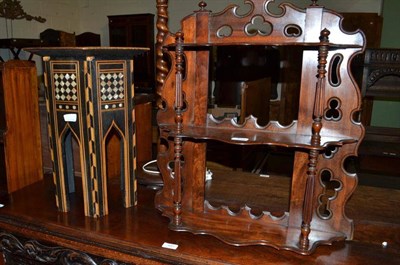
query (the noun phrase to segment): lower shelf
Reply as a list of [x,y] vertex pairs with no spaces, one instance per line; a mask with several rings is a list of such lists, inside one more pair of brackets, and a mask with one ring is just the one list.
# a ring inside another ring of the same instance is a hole
[[[275,225],[251,222],[247,222],[239,218],[223,216],[219,214],[205,213],[190,213],[182,212],[182,223],[176,226],[172,221],[169,225],[170,229],[176,231],[183,231],[195,234],[211,235],[228,244],[236,246],[243,246],[260,245],[269,246],[279,250],[290,250],[300,254],[307,255],[312,254],[319,245],[330,245],[334,242],[346,240],[346,236],[341,233],[332,233],[314,230],[312,229],[308,239],[310,240],[308,249],[302,249],[299,244],[301,229],[297,228],[280,225]],[[173,221],[173,215],[171,210],[163,213]]]
[[[173,207],[159,207],[163,214],[170,219],[169,229],[176,231],[184,231],[196,234],[204,234],[213,236],[228,244],[236,246],[265,245],[277,249],[290,250],[305,255],[313,253],[318,245],[330,245],[334,242],[346,240],[347,236],[343,232],[329,230],[321,231],[311,223],[311,230],[308,247],[304,248],[300,247],[301,221],[298,226],[291,225],[289,218],[289,202],[291,186],[291,178],[283,176],[261,176],[257,174],[247,172],[212,169],[213,174],[211,180],[206,181],[204,203],[201,210],[191,208],[191,203],[187,203],[187,194],[183,195],[184,201],[182,205],[181,222],[176,225]],[[296,212],[293,219],[300,218]]]

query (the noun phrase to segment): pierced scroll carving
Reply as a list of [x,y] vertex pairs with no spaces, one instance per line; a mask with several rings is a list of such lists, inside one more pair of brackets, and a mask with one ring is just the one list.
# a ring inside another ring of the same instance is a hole
[[118,262],[114,260],[97,257],[92,257],[85,253],[78,251],[61,247],[52,247],[46,246],[34,240],[23,241],[12,235],[4,232],[0,234],[0,242],[2,250],[6,257],[9,255],[16,256],[29,260],[32,260],[46,264],[65,264],[67,265],[71,264],[94,265],[126,265],[126,263]]
[[327,170],[323,170],[321,173],[320,178],[320,183],[323,188],[323,192],[319,195],[318,200],[319,204],[317,212],[318,216],[323,219],[328,219],[332,218],[332,214],[333,214],[330,208],[330,203],[337,197],[338,193],[342,188],[342,183],[339,181],[332,178],[332,174],[331,171]]
[[217,30],[217,35],[219,38],[230,37],[232,35],[233,31],[234,30],[230,27],[231,26],[225,25],[223,26]]
[[325,151],[323,155],[324,155],[324,157],[328,159],[333,158],[335,154],[339,151],[339,148],[335,146],[329,146]]
[[302,30],[300,26],[293,24],[289,24],[284,28],[284,32],[285,36],[290,37],[298,37],[302,35]]
[[340,85],[342,81],[341,80],[340,72],[341,64],[343,61],[343,55],[339,54],[334,54],[332,57],[330,65],[330,69],[329,71],[330,73],[329,78],[329,82],[332,86],[336,87]]
[[340,120],[342,116],[342,112],[340,109],[341,107],[340,100],[336,98],[330,98],[328,102],[328,107],[325,111],[325,113],[324,118],[327,120],[334,121],[338,121]]
[[250,36],[260,35],[265,36],[270,35],[273,29],[273,28],[272,24],[267,21],[265,21],[263,17],[259,16],[256,16],[252,18],[251,22],[246,25],[245,29],[245,33]]
[[250,2],[248,2],[243,5],[244,6],[235,6],[233,12],[234,13],[236,17],[246,17],[251,14],[254,10],[254,3]]
[[286,11],[285,7],[280,4],[275,2],[275,0],[269,0],[267,1],[266,2],[264,8],[265,11],[268,15],[276,17],[280,17],[284,15]]
[[277,224],[281,224],[286,222],[289,216],[289,212],[280,212],[277,214],[273,212],[267,211],[258,211],[247,205],[242,206],[238,207],[230,206],[223,205],[215,206],[213,204],[206,200],[204,204],[207,209],[213,211],[219,212],[220,214],[232,216],[243,217],[249,217],[254,220],[259,220],[263,219],[269,222]]

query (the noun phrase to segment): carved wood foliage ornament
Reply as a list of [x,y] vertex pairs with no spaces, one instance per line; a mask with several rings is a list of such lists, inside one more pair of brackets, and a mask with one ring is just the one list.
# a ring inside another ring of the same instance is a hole
[[20,19],[25,19],[29,21],[34,20],[38,22],[42,23],[46,22],[46,19],[41,17],[42,16],[33,16],[28,14],[24,11],[22,6],[18,0],[4,0],[0,2],[0,17],[4,17],[4,18],[13,20]]
[[[67,248],[59,247],[52,247],[46,246],[34,240],[23,241],[13,235],[6,233],[0,233],[0,244],[8,264],[9,260],[7,258],[9,253],[12,253],[13,259],[15,255],[22,258],[39,262],[42,264],[77,264],[100,265],[123,265],[126,263],[120,263],[113,260],[96,257],[92,257],[85,253]],[[10,263],[16,264],[14,259]]]

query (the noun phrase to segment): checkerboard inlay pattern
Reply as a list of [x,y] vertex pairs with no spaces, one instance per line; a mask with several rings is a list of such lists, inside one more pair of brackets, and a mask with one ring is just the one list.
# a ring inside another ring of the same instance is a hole
[[101,73],[99,79],[100,77],[100,81],[101,97],[102,101],[120,100],[124,99],[125,94],[124,87],[124,76],[122,72],[117,72],[115,73]]
[[[56,101],[58,101],[57,105],[59,109],[63,109],[63,108],[67,109],[72,108],[70,109],[77,109],[77,105],[73,103],[78,101],[78,88],[77,77],[76,73],[66,73],[57,72],[53,74],[54,90],[54,96]],[[60,102],[65,102],[63,103]]]

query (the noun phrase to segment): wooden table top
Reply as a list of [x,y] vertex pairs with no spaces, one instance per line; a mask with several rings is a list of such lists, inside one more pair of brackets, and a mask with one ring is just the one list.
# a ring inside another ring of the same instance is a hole
[[[109,215],[99,219],[92,219],[84,216],[80,190],[70,199],[71,211],[67,213],[57,212],[51,178],[47,175],[44,181],[36,183],[10,195],[0,197],[0,203],[5,205],[0,211],[0,230],[27,238],[32,238],[38,241],[81,251],[95,255],[129,263],[144,264],[294,264],[400,264],[400,213],[396,208],[400,199],[400,190],[387,189],[359,186],[348,204],[348,217],[355,220],[355,233],[353,241],[336,243],[332,246],[319,246],[315,253],[309,256],[304,256],[287,251],[278,251],[270,247],[261,246],[243,247],[230,246],[210,236],[202,235],[195,235],[185,232],[175,232],[167,229],[168,219],[162,216],[154,207],[154,199],[155,191],[139,186],[137,207],[126,209],[122,207],[122,198],[118,191],[118,181],[109,180]],[[162,247],[165,242],[179,245],[175,251]],[[387,248],[381,246],[384,240],[388,243]]]

